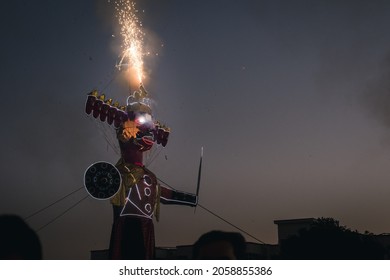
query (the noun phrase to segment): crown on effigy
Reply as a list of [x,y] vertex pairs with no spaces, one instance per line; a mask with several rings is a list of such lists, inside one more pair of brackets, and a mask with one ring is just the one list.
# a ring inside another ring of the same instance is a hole
[[127,99],[127,107],[126,109],[128,113],[133,112],[142,112],[150,114],[152,114],[152,111],[151,106],[152,102],[150,98],[148,97],[148,93],[145,89],[143,85],[141,84],[138,91],[134,91],[132,94],[131,93]]
[[[95,119],[99,117],[102,122],[106,122],[111,125],[112,123],[117,129],[128,120],[134,120],[136,114],[141,113],[147,113],[151,115],[151,99],[147,97],[149,95],[141,83],[141,87],[127,98],[127,106],[122,106],[117,102],[113,102],[112,98],[106,99],[104,94],[99,95],[97,90],[94,90],[88,93],[85,109],[85,111],[88,115],[92,114]],[[154,135],[154,141],[158,144],[160,144],[165,147],[170,133],[170,128],[155,120],[152,131]]]

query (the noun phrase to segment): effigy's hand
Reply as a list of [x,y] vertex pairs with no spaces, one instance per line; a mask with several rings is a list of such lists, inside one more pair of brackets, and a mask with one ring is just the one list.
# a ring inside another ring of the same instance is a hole
[[196,207],[198,203],[198,196],[194,194],[172,189],[162,186],[160,186],[161,190],[161,194],[160,199],[161,203],[166,204],[187,205],[187,206]]

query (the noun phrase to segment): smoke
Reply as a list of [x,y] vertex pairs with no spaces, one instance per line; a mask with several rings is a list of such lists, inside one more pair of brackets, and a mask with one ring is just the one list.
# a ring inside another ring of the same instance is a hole
[[374,117],[383,124],[390,129],[390,53],[388,53],[386,57],[383,61],[379,66],[379,73],[375,77],[370,80],[365,89],[362,96],[362,102],[367,109],[369,114]]

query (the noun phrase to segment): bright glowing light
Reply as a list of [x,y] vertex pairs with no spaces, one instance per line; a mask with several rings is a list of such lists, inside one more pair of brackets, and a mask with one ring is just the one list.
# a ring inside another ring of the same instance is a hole
[[142,30],[142,24],[137,16],[138,11],[135,6],[135,2],[131,0],[116,0],[115,3],[116,16],[120,25],[120,33],[123,39],[123,43],[121,46],[123,51],[121,57],[120,61],[117,66],[120,69],[124,65],[129,65],[129,68],[135,71],[137,78],[139,83],[142,83],[144,74],[143,73],[143,55],[144,57],[143,44],[144,33]]
[[141,115],[139,115],[137,116],[135,121],[137,125],[141,125],[148,124],[146,125],[150,126],[154,124],[153,121],[152,116],[149,114],[145,113]]
[[146,118],[143,116],[141,116],[137,118],[137,122],[140,124],[144,124],[146,122]]

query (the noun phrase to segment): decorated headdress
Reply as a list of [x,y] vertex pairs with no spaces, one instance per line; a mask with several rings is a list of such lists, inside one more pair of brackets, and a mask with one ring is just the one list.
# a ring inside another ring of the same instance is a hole
[[97,90],[93,90],[88,94],[86,104],[85,111],[88,115],[92,114],[94,118],[99,118],[102,122],[106,122],[111,125],[114,124],[115,129],[122,127],[125,122],[129,120],[134,121],[137,116],[142,115],[139,119],[141,124],[147,122],[152,124],[148,128],[154,137],[154,141],[165,147],[167,143],[170,132],[170,129],[152,118],[152,111],[151,107],[152,101],[148,96],[148,93],[142,84],[141,84],[138,90],[129,95],[127,99],[127,106],[121,106],[118,102],[114,102],[111,98],[107,100],[104,94],[99,95]]

